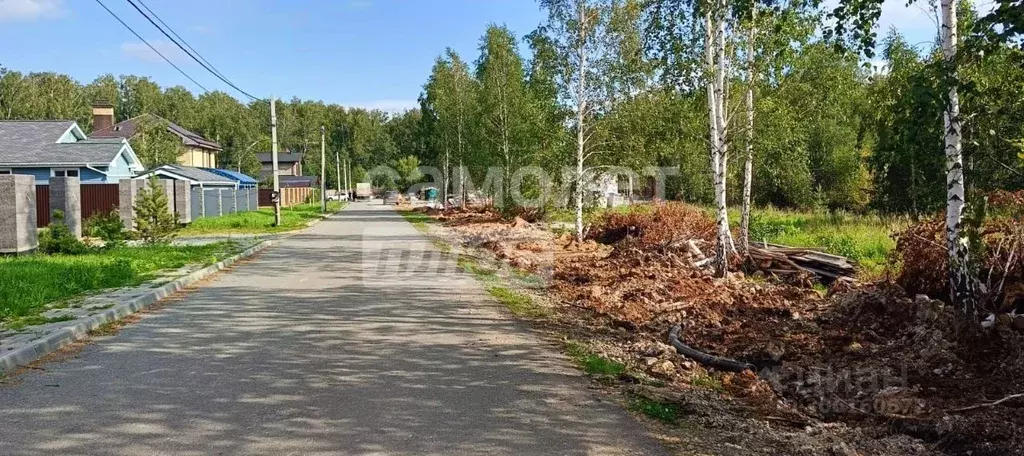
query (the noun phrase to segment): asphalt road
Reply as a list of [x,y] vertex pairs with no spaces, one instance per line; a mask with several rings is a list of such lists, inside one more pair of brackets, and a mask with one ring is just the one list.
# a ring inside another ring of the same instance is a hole
[[566,359],[507,316],[473,279],[442,260],[428,241],[389,207],[357,202],[339,214],[186,293],[111,336],[99,338],[65,361],[53,361],[0,384],[0,454],[134,454],[273,454],[330,455],[371,454],[660,454],[664,452],[638,423],[600,393],[588,389],[589,383]]

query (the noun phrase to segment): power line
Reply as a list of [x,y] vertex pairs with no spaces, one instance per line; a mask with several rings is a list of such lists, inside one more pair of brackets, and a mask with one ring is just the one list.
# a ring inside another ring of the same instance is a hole
[[149,47],[153,51],[174,68],[189,80],[205,92],[209,92],[209,90],[195,80],[165,56],[152,45],[136,32],[111,10],[100,0],[94,0],[112,16],[135,36]]
[[149,7],[141,0],[136,0],[139,4],[179,40],[198,57],[215,71],[217,75],[223,76],[223,73],[221,72],[184,39],[178,34]]
[[145,18],[166,37],[191,58],[198,63],[205,69],[222,81],[231,87],[255,101],[260,99],[243,90],[194,55],[159,25],[132,0],[127,0],[128,3]]

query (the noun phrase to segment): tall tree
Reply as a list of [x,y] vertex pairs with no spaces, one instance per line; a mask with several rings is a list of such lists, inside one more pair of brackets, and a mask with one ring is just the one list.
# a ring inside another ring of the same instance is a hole
[[570,102],[574,115],[571,121],[571,128],[576,137],[575,152],[575,172],[573,180],[575,211],[575,237],[578,242],[583,240],[583,205],[586,164],[588,158],[595,152],[592,142],[595,131],[592,124],[601,98],[601,79],[597,62],[602,61],[607,5],[601,0],[542,0],[541,4],[548,12],[548,20],[544,28],[549,32],[563,68],[558,73],[559,86],[564,98]]
[[481,54],[477,64],[477,77],[480,82],[478,103],[481,125],[481,139],[491,155],[499,157],[503,170],[501,193],[502,210],[509,210],[513,204],[510,193],[512,172],[529,159],[531,149],[524,141],[530,121],[528,117],[531,113],[522,59],[518,54],[515,37],[508,28],[491,25],[487,29],[480,46]]

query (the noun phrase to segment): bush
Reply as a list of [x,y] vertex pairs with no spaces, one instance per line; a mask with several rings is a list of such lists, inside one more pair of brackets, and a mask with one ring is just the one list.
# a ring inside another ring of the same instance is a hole
[[168,210],[169,203],[168,198],[162,187],[158,185],[158,179],[154,176],[149,179],[147,187],[140,191],[134,208],[136,213],[136,227],[141,239],[148,243],[152,243],[166,241],[173,237],[178,228],[175,214]]
[[62,211],[55,210],[52,215],[52,220],[46,231],[42,232],[39,237],[39,251],[46,254],[59,254],[76,255],[84,253],[88,251],[88,247],[78,239],[72,231],[64,223],[64,215]]
[[85,220],[84,225],[86,236],[99,238],[103,240],[108,248],[121,245],[128,239],[128,234],[125,230],[124,224],[116,210],[112,210],[105,213],[97,213]]

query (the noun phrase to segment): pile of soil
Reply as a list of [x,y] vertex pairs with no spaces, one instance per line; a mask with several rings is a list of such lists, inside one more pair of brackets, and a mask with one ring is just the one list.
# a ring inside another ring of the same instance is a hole
[[[982,223],[965,223],[969,236],[974,238],[971,254],[981,283],[979,306],[983,311],[1000,314],[1011,313],[1024,315],[1024,219],[1024,191],[1015,192],[997,191],[988,196],[986,209],[987,215]],[[945,223],[942,215],[937,215],[927,220],[910,226],[896,235],[897,243],[893,259],[900,269],[895,281],[910,293],[915,294],[919,293],[944,298],[949,295],[949,283],[947,273],[948,258],[945,241]]]
[[[1010,399],[992,406],[992,402],[1024,391],[1024,336],[1009,322],[980,333],[959,331],[954,312],[943,302],[911,294],[897,284],[885,283],[835,287],[825,297],[812,289],[734,272],[720,280],[693,266],[688,240],[710,252],[715,223],[700,210],[680,204],[665,204],[623,214],[610,214],[595,224],[586,243],[577,243],[568,235],[557,236],[525,221],[505,221],[496,213],[478,209],[434,214],[469,244],[485,247],[515,266],[550,272],[550,289],[571,317],[594,334],[613,334],[619,341],[623,360],[675,386],[687,388],[707,378],[730,397],[749,403],[751,415],[805,429],[827,423],[843,423],[855,428],[861,442],[852,442],[854,454],[1024,454],[1024,398]],[[666,343],[667,329],[680,323],[684,342],[699,350],[753,364],[758,372],[718,372],[676,355]],[[889,446],[880,442],[916,440],[919,444]]]
[[[692,238],[709,243],[714,229],[712,219],[696,220],[701,211],[674,208],[632,212],[629,217],[609,217],[594,234],[595,238],[610,241],[613,248],[607,257],[557,264],[552,289],[564,300],[610,319],[612,324],[645,333],[653,340],[664,340],[668,327],[681,323],[684,342],[709,353],[755,364],[758,373],[712,373],[732,395],[750,399],[763,415],[803,416],[806,421],[838,421],[901,432],[935,444],[948,453],[1007,454],[1024,452],[1024,399],[961,411],[957,409],[986,403],[1024,391],[1024,336],[1007,325],[979,334],[958,333],[955,314],[948,305],[921,295],[912,300],[901,287],[891,284],[864,285],[823,297],[813,290],[734,274],[718,280],[683,259],[687,252],[675,241]],[[653,374],[667,370],[655,362]],[[667,213],[680,214],[680,218],[665,217]],[[701,369],[691,362],[682,367]]]

